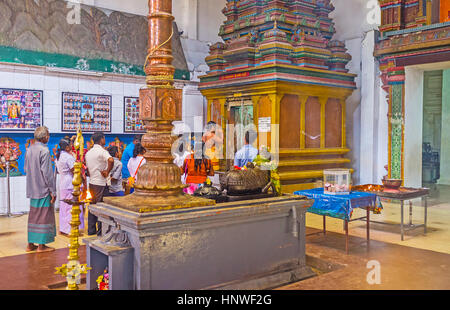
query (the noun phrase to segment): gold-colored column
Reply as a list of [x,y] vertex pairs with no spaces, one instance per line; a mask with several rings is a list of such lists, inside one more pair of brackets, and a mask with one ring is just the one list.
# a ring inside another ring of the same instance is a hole
[[327,97],[319,97],[319,101],[321,106],[321,113],[320,136],[320,148],[324,149],[326,145],[326,140],[325,142],[326,134],[326,106],[328,99]]
[[140,167],[135,185],[135,192],[129,197],[110,197],[103,199],[106,203],[140,213],[215,204],[212,200],[203,199],[182,194],[184,186],[181,181],[181,172],[178,166],[173,164],[172,147],[177,138],[171,134],[173,126],[172,122],[182,120],[182,89],[175,89],[173,80],[175,69],[172,64],[173,59],[171,42],[173,35],[173,29],[172,0],[149,0],[148,28],[149,26],[148,53],[145,69],[147,77],[146,86],[140,89],[140,117],[143,122],[147,132],[142,139],[142,144],[146,150],[145,156],[146,164]]
[[271,122],[271,141],[270,152],[273,154],[279,154],[280,152],[279,144],[280,140],[280,114],[281,102],[285,94],[283,93],[278,93],[274,94],[270,94],[269,97],[272,103]]
[[67,290],[79,290],[78,286],[81,282],[81,274],[86,274],[89,269],[86,264],[80,264],[79,259],[78,250],[80,246],[79,241],[79,225],[81,224],[79,216],[81,212],[80,205],[84,204],[80,200],[82,179],[81,175],[82,163],[82,159],[84,155],[84,140],[80,129],[79,128],[74,146],[78,154],[76,163],[74,165],[74,175],[72,183],[74,187],[72,194],[74,199],[65,202],[72,205],[71,214],[71,219],[70,223],[71,229],[69,236],[70,240],[69,249],[68,263],[61,266],[63,267],[56,267],[56,273],[65,276],[67,281]]

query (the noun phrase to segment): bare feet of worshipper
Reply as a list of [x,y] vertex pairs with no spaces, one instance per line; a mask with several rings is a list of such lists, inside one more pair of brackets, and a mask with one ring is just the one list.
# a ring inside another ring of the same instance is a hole
[[55,251],[55,249],[50,247],[48,247],[45,245],[39,245],[37,251],[38,253],[47,252]]
[[36,245],[32,243],[28,243],[28,245],[26,249],[26,252],[30,252],[34,251],[39,247],[37,246]]

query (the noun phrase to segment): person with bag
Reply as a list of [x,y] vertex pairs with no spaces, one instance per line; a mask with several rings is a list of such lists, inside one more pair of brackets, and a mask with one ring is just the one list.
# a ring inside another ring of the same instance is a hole
[[184,174],[188,187],[183,190],[186,193],[191,195],[207,180],[208,176],[214,176],[214,170],[211,159],[207,156],[206,156],[204,151],[205,147],[205,142],[196,142],[194,148],[194,152],[187,156],[181,169]]
[[127,167],[130,174],[130,177],[128,178],[127,185],[130,189],[130,194],[134,192],[134,185],[137,180],[137,175],[140,167],[146,163],[146,159],[142,156],[144,155],[146,151],[144,147],[139,143],[137,143],[133,151],[133,156],[128,162],[128,163]]

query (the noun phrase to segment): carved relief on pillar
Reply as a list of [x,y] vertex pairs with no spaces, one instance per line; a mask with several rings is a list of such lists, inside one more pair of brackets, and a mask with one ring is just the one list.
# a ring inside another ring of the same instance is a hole
[[180,180],[181,175],[177,166],[171,164],[173,160],[171,150],[176,137],[171,135],[172,123],[175,120],[181,120],[182,116],[182,90],[173,88],[146,88],[140,90],[140,111],[142,111],[141,118],[147,131],[142,140],[142,144],[147,151],[144,156],[148,162],[140,168],[138,173],[137,182],[135,186],[137,193],[141,190],[159,190],[165,188],[173,188],[173,194],[179,194],[182,188]]
[[161,88],[148,88],[140,90],[140,104],[141,118],[143,121],[160,120],[178,121],[182,119],[182,89],[178,89],[172,88],[173,89]]

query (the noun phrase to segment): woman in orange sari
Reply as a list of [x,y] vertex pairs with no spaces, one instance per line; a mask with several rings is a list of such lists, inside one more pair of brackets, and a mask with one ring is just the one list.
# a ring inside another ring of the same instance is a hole
[[197,142],[194,147],[194,152],[187,156],[182,167],[182,171],[186,176],[186,184],[189,186],[183,190],[186,193],[192,195],[197,189],[203,185],[208,177],[209,176],[214,176],[214,169],[211,160],[206,156],[204,151],[205,143],[201,142]]

